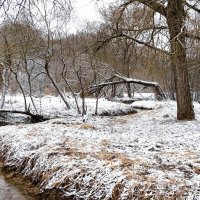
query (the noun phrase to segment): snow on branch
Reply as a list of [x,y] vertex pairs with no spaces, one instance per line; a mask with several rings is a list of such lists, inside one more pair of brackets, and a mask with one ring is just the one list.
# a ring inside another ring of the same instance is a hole
[[135,84],[142,85],[146,87],[153,87],[157,98],[159,100],[166,99],[166,97],[160,85],[156,82],[152,82],[136,79],[129,78],[119,75],[116,74],[104,82],[102,83],[90,86],[88,89],[89,94],[93,94],[95,93],[99,94],[104,87],[109,86],[124,84],[130,83]]

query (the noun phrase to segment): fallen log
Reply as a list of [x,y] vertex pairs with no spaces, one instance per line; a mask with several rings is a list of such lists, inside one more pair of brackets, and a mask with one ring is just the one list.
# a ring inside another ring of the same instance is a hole
[[163,91],[160,85],[156,82],[143,81],[143,80],[129,78],[122,76],[118,75],[114,75],[114,76],[105,81],[105,82],[98,84],[90,86],[87,90],[87,92],[91,95],[95,93],[98,94],[100,93],[102,89],[108,86],[113,86],[122,84],[126,84],[130,83],[135,84],[142,85],[146,87],[150,87],[154,88],[154,90],[156,97],[157,100],[161,100],[166,99],[166,96]]
[[109,110],[104,110],[98,113],[100,114],[97,115],[102,116],[121,116],[135,114],[137,113],[137,109],[136,111],[133,107],[130,107],[126,109],[118,109],[114,110],[110,109],[112,110],[107,109]]
[[2,118],[1,122],[4,123],[4,119],[6,123],[6,115],[9,114],[20,114],[25,115],[30,117],[30,123],[36,123],[45,121],[51,119],[38,114],[34,114],[30,112],[26,111],[10,110],[0,110],[0,117]]

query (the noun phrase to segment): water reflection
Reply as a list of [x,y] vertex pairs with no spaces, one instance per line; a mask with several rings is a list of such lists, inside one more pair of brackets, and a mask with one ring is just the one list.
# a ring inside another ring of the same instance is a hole
[[2,175],[0,175],[0,200],[26,200],[28,199],[24,197],[26,196],[24,196],[13,186],[6,182]]

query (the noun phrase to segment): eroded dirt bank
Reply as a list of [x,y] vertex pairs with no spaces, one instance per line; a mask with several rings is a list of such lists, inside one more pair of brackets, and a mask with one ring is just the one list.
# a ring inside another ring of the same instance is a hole
[[6,166],[4,166],[2,159],[0,162],[0,200],[58,200],[67,199],[63,197],[63,192],[58,189],[54,189],[41,192],[39,186],[39,184],[31,182],[31,177],[25,177],[15,170],[10,168]]
[[[34,195],[35,197],[36,191],[34,191],[37,188],[33,186],[31,188],[30,186],[30,182],[28,185],[28,179],[26,182],[25,179],[23,177],[14,172],[8,171],[4,168],[3,163],[4,162],[0,161],[0,200],[35,200]],[[33,189],[34,187],[35,189]]]

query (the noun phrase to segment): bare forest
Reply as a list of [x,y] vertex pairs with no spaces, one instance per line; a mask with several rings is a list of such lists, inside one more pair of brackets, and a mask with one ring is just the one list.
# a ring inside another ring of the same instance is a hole
[[[91,85],[100,83],[111,77],[112,75],[119,74],[126,77],[158,82],[161,86],[168,99],[177,100],[178,110],[177,115],[178,119],[193,119],[194,115],[192,105],[192,100],[199,101],[199,24],[199,8],[198,2],[172,1],[129,1],[118,1],[106,8],[99,8],[103,21],[99,22],[86,24],[84,29],[72,34],[68,31],[72,10],[70,2],[64,1],[41,2],[27,1],[16,2],[17,4],[6,2],[2,2],[1,8],[4,15],[1,20],[1,29],[0,33],[1,47],[1,89],[2,93],[1,104],[1,108],[3,108],[5,93],[14,93],[21,92],[24,97],[24,108],[27,112],[30,106],[35,113],[39,112],[32,99],[31,105],[27,105],[25,97],[40,96],[51,94],[60,95],[67,108],[70,108],[64,96],[66,92],[78,93],[86,89]],[[128,84],[126,86],[129,98],[134,95],[135,88]]]
[[[8,125],[9,130],[3,127],[0,133],[0,154],[8,167],[13,166],[22,174],[31,177],[32,182],[41,183],[42,190],[55,189],[70,199],[106,199],[110,200],[127,199],[163,199],[200,198],[194,191],[199,191],[199,174],[195,170],[200,169],[197,163],[199,147],[192,135],[193,129],[195,137],[199,136],[199,125],[195,123],[199,120],[200,99],[200,0],[93,0],[100,17],[83,23],[77,31],[71,31],[73,24],[78,20],[74,14],[74,3],[69,0],[0,0],[0,125]],[[28,147],[26,137],[37,137],[41,133],[41,140],[34,143],[30,151],[24,147],[24,156],[27,152],[26,161],[23,157],[18,160],[19,152],[14,149],[15,145],[9,137],[14,138],[12,131],[19,133],[15,121],[6,121],[12,114],[29,116],[31,123],[41,122],[37,127],[33,125],[21,128],[23,133],[20,137],[19,145]],[[82,171],[78,174],[69,180],[63,178],[65,171],[58,171],[63,168],[68,169],[61,158],[65,154],[69,156],[71,168],[74,173],[75,163],[79,159],[78,169],[83,168],[90,179],[84,179]],[[47,168],[41,173],[42,167],[37,165],[40,158],[45,160],[44,152],[48,154],[46,162]],[[179,163],[176,159],[168,160],[167,151],[177,151]],[[135,165],[139,166],[134,173],[141,173],[137,178],[132,174],[128,177],[129,171],[125,171]],[[100,168],[101,179],[107,181],[107,186],[100,181],[97,175],[92,174],[92,164],[97,172]],[[158,169],[162,171],[162,181],[150,179],[150,175],[159,173]],[[171,170],[173,177],[164,176],[165,170]],[[131,186],[131,181],[136,180],[138,190]],[[52,165],[53,169],[49,160],[58,153],[58,155]],[[51,133],[57,143],[51,148],[52,143]],[[105,160],[104,164],[96,165],[97,160]],[[86,171],[84,163],[91,162]],[[162,186],[162,192],[158,192],[160,182]],[[48,197],[44,196],[39,198],[50,199],[51,192]],[[71,179],[76,179],[77,183],[70,183]],[[193,183],[188,186],[184,179]],[[120,173],[124,170],[127,178],[121,179],[126,176]],[[180,170],[184,177],[174,170]],[[63,145],[68,145],[66,153]],[[50,134],[49,138],[42,127]],[[16,160],[12,158],[12,154],[17,156]],[[151,166],[148,170],[144,170],[146,166]],[[185,152],[185,157],[178,154]],[[193,179],[188,176],[194,173]],[[18,99],[19,94],[21,99],[19,104]],[[153,133],[151,138],[147,133]],[[177,168],[181,162],[182,168]],[[93,135],[96,130],[98,136]],[[146,181],[147,185],[140,184]],[[55,162],[61,163],[59,167]],[[79,147],[76,140],[80,141]],[[143,149],[148,152],[143,154]],[[94,180],[94,185],[89,181]],[[105,172],[108,168],[111,172]],[[81,181],[86,182],[82,186]],[[55,134],[56,129],[59,133]],[[4,153],[8,150],[9,154]],[[95,144],[89,138],[91,137]]]

